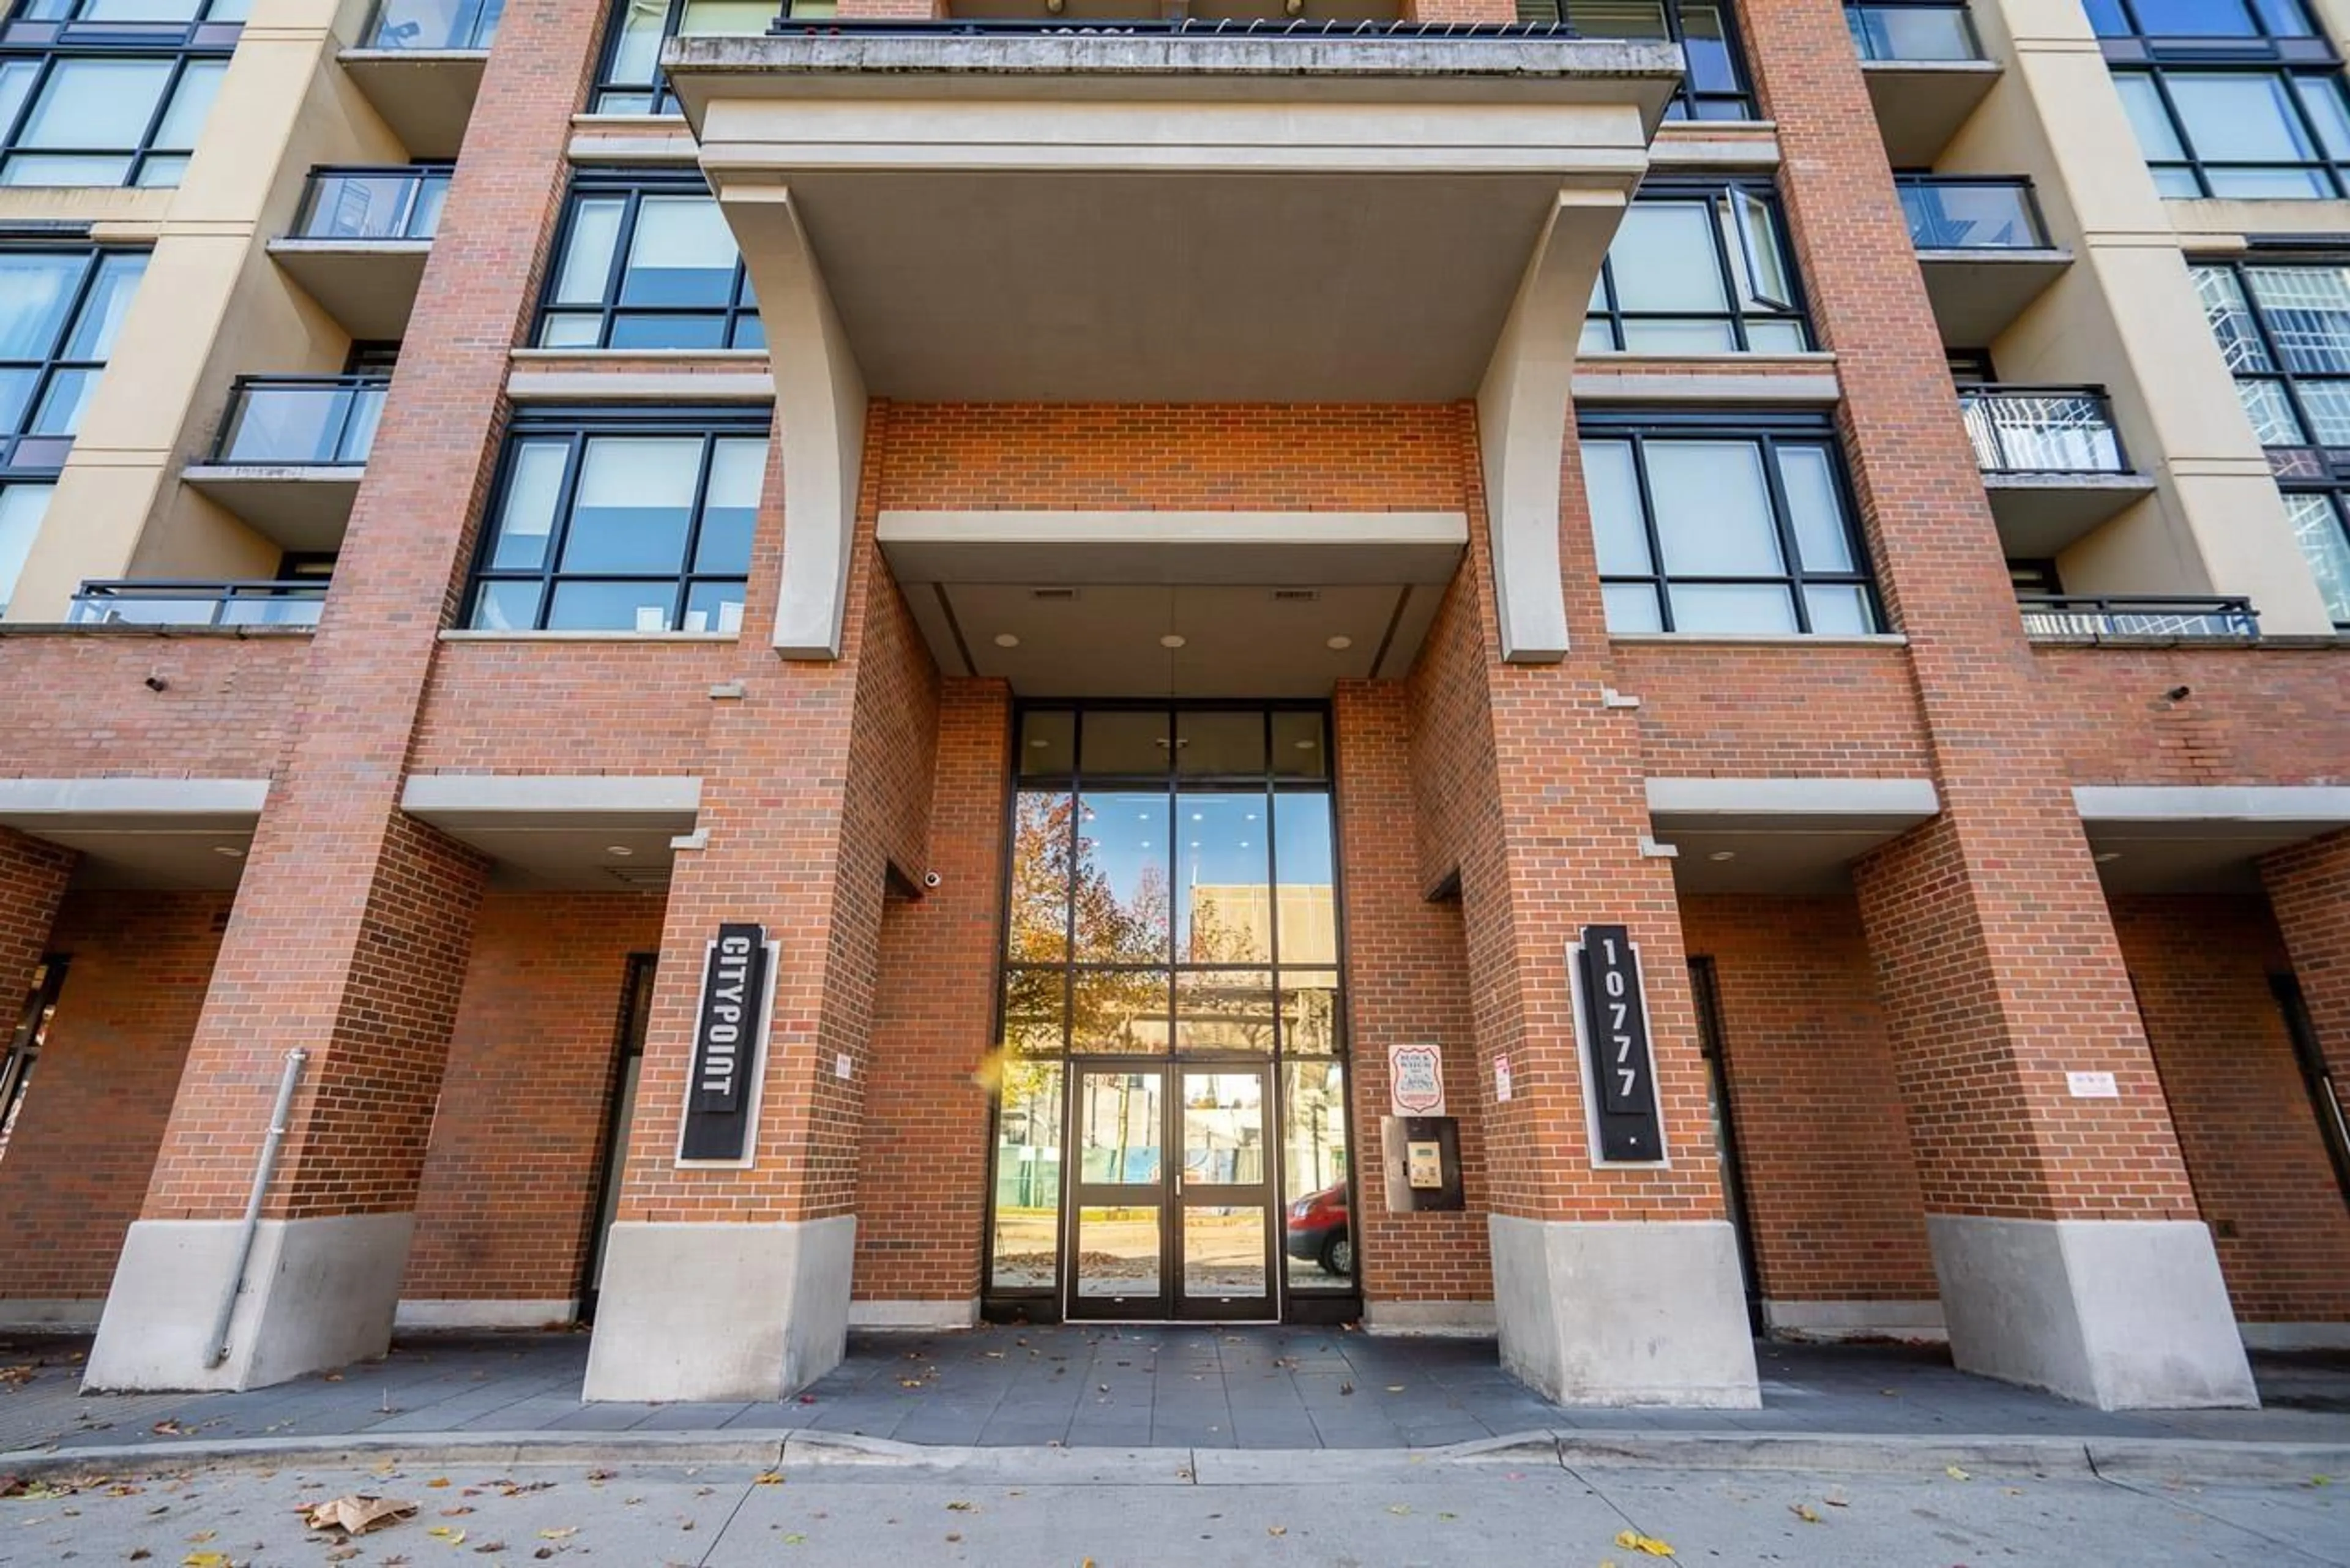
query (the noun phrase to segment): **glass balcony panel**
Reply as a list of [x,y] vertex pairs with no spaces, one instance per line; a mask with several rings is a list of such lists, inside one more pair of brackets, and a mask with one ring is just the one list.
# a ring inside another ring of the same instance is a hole
[[2236,597],[2112,596],[2018,596],[2019,607],[2028,637],[2051,639],[2251,639],[2259,637],[2257,615],[2247,599]]
[[1846,18],[1861,58],[1869,61],[1939,62],[1980,60],[1983,57],[1964,5],[1848,5]]
[[2031,250],[2049,247],[2025,181],[1967,181],[1921,178],[1899,182],[1900,194],[1914,244],[1921,250]]
[[74,600],[69,620],[74,625],[284,627],[312,627],[318,621],[328,584],[313,578],[281,581],[86,581]]
[[384,0],[368,34],[367,47],[373,49],[458,50],[486,50],[490,46],[503,8],[503,0]]
[[450,177],[448,170],[392,170],[314,173],[292,234],[298,238],[366,241],[430,239],[436,231]]
[[367,460],[388,387],[382,377],[246,378],[233,391],[213,461],[221,464],[285,466],[356,466]]
[[1985,472],[2043,472],[2119,473],[2128,472],[2105,395],[2094,389],[1970,389],[1961,393],[1962,414],[1981,467]]

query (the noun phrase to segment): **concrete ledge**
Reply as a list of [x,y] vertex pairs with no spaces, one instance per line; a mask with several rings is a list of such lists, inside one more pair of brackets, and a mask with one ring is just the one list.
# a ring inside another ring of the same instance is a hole
[[1366,1301],[1364,1311],[1363,1329],[1371,1334],[1478,1337],[1492,1337],[1497,1332],[1496,1308],[1492,1301]]
[[972,1329],[979,1320],[979,1303],[976,1297],[958,1300],[851,1301],[847,1323],[851,1329],[894,1331],[953,1331]]
[[681,821],[689,828],[699,809],[702,781],[697,776],[601,774],[515,774],[430,773],[411,774],[403,790],[400,807],[411,815],[442,827],[474,825],[483,819],[648,816]]
[[2129,824],[2150,827],[2172,825],[2205,829],[2214,824],[2240,824],[2263,831],[2283,828],[2305,829],[2314,835],[2350,824],[2350,785],[2080,785],[2074,789],[2076,809],[2085,824]]
[[1940,1342],[1949,1336],[1943,1311],[1939,1301],[1766,1301],[1762,1303],[1766,1326],[1773,1335],[1815,1341],[1886,1338],[1912,1341]]
[[764,372],[573,372],[512,369],[508,375],[506,393],[514,401],[547,401],[769,402],[775,397],[774,376]]
[[2328,1322],[2281,1323],[2238,1323],[2239,1334],[2249,1351],[2286,1352],[2318,1350],[2350,1350],[2350,1323]]
[[104,1304],[103,1297],[56,1300],[27,1299],[0,1300],[0,1331],[65,1333],[89,1332],[97,1327]]
[[1573,376],[1573,396],[1577,404],[1617,402],[1676,402],[1832,405],[1841,400],[1841,384],[1834,369],[1800,374],[1741,371],[1726,368],[1695,374],[1647,372],[1627,367],[1621,370],[1606,368],[1608,360],[1595,355]]
[[899,583],[1282,585],[1449,583],[1458,568],[1468,540],[1467,514],[1455,511],[929,511],[882,510],[876,535]]
[[106,778],[0,778],[0,824],[37,832],[41,827],[122,827],[150,826],[188,829],[206,826],[251,827],[257,820],[270,791],[268,779],[113,777]]
[[1794,828],[1815,825],[1901,831],[1935,816],[1941,807],[1932,780],[1922,778],[1792,777],[1649,777],[1645,784],[1650,818],[1661,828],[1669,822],[1680,826],[1722,828],[1737,826]]
[[578,1318],[578,1302],[571,1297],[539,1300],[402,1300],[396,1305],[394,1330],[421,1332],[484,1329],[537,1329],[567,1325]]

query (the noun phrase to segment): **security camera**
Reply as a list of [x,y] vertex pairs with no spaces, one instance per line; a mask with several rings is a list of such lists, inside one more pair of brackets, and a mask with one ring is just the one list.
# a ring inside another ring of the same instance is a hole
[[2179,685],[2169,690],[2166,694],[2168,701],[2175,703],[2185,701],[2191,695],[2191,687],[2185,685]]
[[941,886],[943,879],[941,874],[934,871],[925,872],[922,880],[925,888],[934,889]]
[[169,680],[161,674],[150,674],[144,680],[145,687],[153,691],[161,692],[169,687]]

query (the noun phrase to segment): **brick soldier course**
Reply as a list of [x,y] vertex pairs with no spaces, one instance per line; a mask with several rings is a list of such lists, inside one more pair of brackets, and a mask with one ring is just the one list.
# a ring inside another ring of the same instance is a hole
[[[92,1388],[252,1388],[380,1353],[400,1328],[593,1326],[582,1394],[591,1400],[779,1400],[833,1369],[850,1325],[931,1330],[1064,1316],[1155,1291],[1168,1315],[1357,1319],[1373,1333],[1491,1334],[1502,1365],[1561,1403],[1750,1407],[1761,1400],[1753,1334],[1947,1339],[1958,1366],[2112,1409],[2255,1403],[2245,1349],[2350,1345],[2350,1154],[2328,1083],[2350,1073],[2350,659],[2335,634],[2051,636],[2018,613],[2012,526],[1956,412],[1945,288],[1917,260],[1872,78],[1837,0],[1747,0],[1732,8],[1752,119],[1658,119],[1668,84],[1632,56],[1459,73],[1481,119],[1378,153],[1395,170],[1533,145],[1484,189],[1535,181],[1548,250],[1411,286],[1492,292],[1476,365],[1539,327],[1523,369],[1410,399],[1267,396],[1297,365],[1225,367],[1232,396],[1153,394],[1152,317],[1180,288],[1085,319],[1114,289],[1080,254],[1020,350],[1073,378],[1067,399],[986,395],[993,367],[892,338],[841,254],[942,142],[1004,147],[889,218],[909,232],[945,203],[980,237],[1125,198],[1117,122],[1037,132],[1105,103],[1144,106],[1199,164],[1153,192],[1322,176],[1232,173],[1215,113],[1256,113],[1279,70],[1238,67],[1197,100],[1175,67],[1099,64],[1052,34],[930,39],[946,131],[839,59],[954,7],[841,0],[839,37],[699,40],[672,57],[688,119],[595,113],[591,94],[619,69],[606,0],[510,0],[492,43],[317,628],[0,625],[0,990],[65,961],[52,1016],[27,1010],[0,1171],[0,1324],[94,1328]],[[477,630],[473,576],[523,489],[512,454],[533,430],[691,429],[747,410],[771,421],[737,623],[687,632]],[[1610,505],[1585,451],[1630,423],[1735,443],[1768,415],[1829,451],[1881,628],[1852,636],[1611,633]],[[1651,195],[1735,178],[1773,193],[1814,351],[1609,355],[1565,340],[1643,161]],[[539,348],[542,302],[569,285],[576,168],[690,171],[700,163],[756,284],[765,347]],[[1114,1045],[1080,941],[1091,876],[1127,877],[1101,805],[1329,798],[1329,879],[1223,889],[1201,867],[1132,898],[1118,974],[1163,998]],[[1314,896],[1328,900],[1345,1093],[1331,1130],[1351,1264],[1294,1250],[1315,1192],[1283,1073],[1312,1055],[1292,957],[1221,958],[1211,981],[1268,999],[1284,1044],[1201,1048],[1184,943],[1230,898],[1279,944]],[[1174,728],[1156,780],[1055,752],[1037,713],[1143,711],[1313,715],[1324,751],[1208,775]],[[1589,927],[1624,927],[1638,957],[1659,1158],[1606,1159],[1575,946]],[[721,927],[747,924],[771,943],[742,1159],[684,1158],[681,1128],[704,1098],[705,965]],[[1060,792],[1077,852],[1040,1103],[1007,1088],[1036,1023],[1011,977],[1024,803]],[[1321,50],[1299,78],[1411,98],[1448,49],[1555,48],[1544,34],[1434,39],[1413,24],[1513,22],[1499,0],[1429,0],[1388,39],[1230,46]],[[1389,1200],[1390,1048],[1433,1044],[1459,1146],[1458,1208]],[[1183,596],[1261,589],[1334,615],[1370,584],[1388,593],[1367,630],[1290,645],[1274,621],[1225,627]],[[892,275],[977,268],[1008,291],[1042,265],[974,236]],[[2062,557],[2066,576],[2155,556],[2146,509]],[[255,1229],[243,1221],[290,1052],[302,1071]],[[1130,604],[1163,591],[1166,625],[1099,610],[1065,642],[1038,603]],[[1361,283],[1378,280],[1379,169],[1358,179]],[[1152,1125],[1078,1095],[1115,1076],[1159,1107]],[[1400,585],[1388,567],[1443,528],[1450,566]],[[2029,40],[2019,0],[1979,0],[1979,33]],[[958,59],[1001,73],[1003,106],[965,103]],[[2085,261],[2030,311],[2085,310]],[[1280,233],[1258,235],[1268,291],[1296,264]],[[1564,647],[1531,643],[1527,606],[1563,616]],[[832,606],[832,647],[803,646],[808,605]],[[1258,1121],[1225,1096],[1237,1078],[1268,1086]],[[2034,90],[2013,67],[1981,115]],[[1646,151],[1590,150],[1633,125]]]

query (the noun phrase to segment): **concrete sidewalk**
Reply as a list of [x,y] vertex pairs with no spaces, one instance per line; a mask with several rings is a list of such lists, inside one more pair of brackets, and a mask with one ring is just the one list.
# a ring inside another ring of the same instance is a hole
[[792,1433],[830,1434],[946,1448],[1215,1450],[1428,1449],[1532,1433],[1621,1438],[1695,1435],[1976,1443],[2000,1439],[2350,1446],[2350,1355],[2254,1357],[2268,1407],[2259,1411],[2106,1413],[1954,1371],[1944,1350],[1929,1346],[1759,1345],[1765,1407],[1745,1412],[1565,1408],[1543,1400],[1501,1369],[1492,1340],[1372,1337],[1332,1328],[990,1327],[962,1334],[856,1334],[846,1364],[790,1401],[739,1404],[583,1404],[578,1397],[588,1344],[584,1334],[407,1338],[381,1361],[244,1395],[81,1395],[78,1341],[0,1336],[0,1471],[28,1450],[89,1450],[143,1445],[200,1452],[255,1438],[308,1452],[359,1442],[373,1449],[447,1438],[459,1443],[606,1434],[617,1439],[685,1434],[773,1445]]

